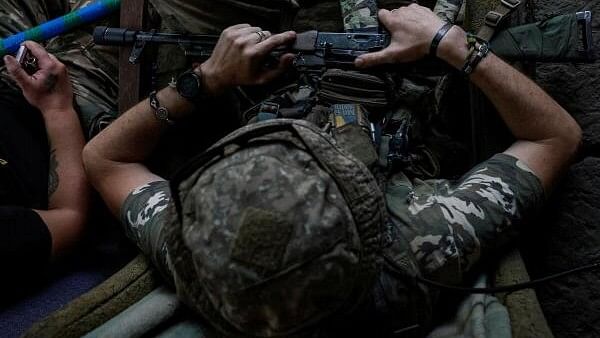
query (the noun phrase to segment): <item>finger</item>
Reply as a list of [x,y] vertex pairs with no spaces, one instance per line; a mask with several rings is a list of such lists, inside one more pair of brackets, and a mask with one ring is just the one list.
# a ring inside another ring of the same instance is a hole
[[286,71],[287,71],[292,64],[295,57],[295,54],[288,53],[281,56],[279,60],[279,63],[276,68],[265,72],[262,76],[260,76],[258,80],[259,84],[265,84],[275,79],[280,76]]
[[49,57],[49,53],[39,44],[35,42],[31,41],[26,41],[24,44],[30,51],[33,56],[38,60],[38,64],[40,68],[44,68],[51,64],[52,62],[51,58]]
[[251,27],[251,25],[247,24],[236,24],[238,25],[231,26],[226,29],[226,31],[236,31],[245,28]]
[[29,75],[25,71],[13,56],[8,55],[4,57],[4,62],[6,66],[7,70],[9,74],[17,83],[21,88],[30,84],[31,79]]
[[242,46],[249,45],[254,45],[259,43],[271,37],[271,33],[268,31],[259,31],[245,36],[239,37],[237,42]]
[[355,61],[355,66],[358,68],[367,68],[372,67],[377,65],[393,63],[395,60],[394,53],[388,48],[377,52],[365,54],[358,57]]
[[394,16],[398,14],[399,9],[392,11],[394,12],[383,9],[381,9],[378,13],[379,19],[382,24],[387,28],[389,28],[389,26],[392,22]]
[[256,52],[260,55],[265,55],[269,53],[274,49],[278,47],[283,45],[288,44],[294,41],[296,37],[296,33],[292,31],[288,31],[280,34],[273,35],[267,39],[260,43],[255,46]]
[[236,39],[241,37],[245,37],[249,35],[252,35],[263,30],[259,27],[247,27],[235,31],[231,33],[231,37],[235,38]]
[[229,39],[234,39],[239,35],[238,32],[239,30],[251,27],[249,24],[239,24],[237,25],[231,26],[222,31],[220,38],[220,40],[224,38]]

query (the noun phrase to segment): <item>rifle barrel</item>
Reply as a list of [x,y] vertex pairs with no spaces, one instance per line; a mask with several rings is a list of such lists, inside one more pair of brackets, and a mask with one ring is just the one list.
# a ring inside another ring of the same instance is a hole
[[169,44],[183,45],[196,44],[211,46],[215,46],[220,36],[212,35],[186,35],[166,33],[147,32],[132,30],[125,28],[111,28],[103,26],[97,26],[94,31],[94,42],[99,45],[131,45],[137,42],[144,43]]

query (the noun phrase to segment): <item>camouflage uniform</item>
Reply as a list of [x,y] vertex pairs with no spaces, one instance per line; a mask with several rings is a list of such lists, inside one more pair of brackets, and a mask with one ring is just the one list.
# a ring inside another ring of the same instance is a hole
[[377,17],[378,8],[376,0],[361,0],[357,1],[340,1],[345,31],[363,30],[368,31],[377,31],[379,28],[378,15]]
[[[94,45],[91,34],[86,29],[81,29],[47,41],[45,48],[67,66],[71,79],[80,117],[87,136],[89,137],[92,125],[98,125],[98,119],[112,117],[117,110],[118,84],[117,80],[118,66],[117,49]],[[0,4],[0,37],[5,37],[25,30],[84,6],[92,1],[86,0],[46,0],[36,1],[14,0],[3,0]],[[8,76],[4,67],[0,71],[0,77],[5,81],[12,83]]]
[[[327,218],[335,219],[324,205],[339,201],[341,187],[362,180],[362,176],[348,175],[335,186],[310,185],[311,176],[298,175],[285,164],[303,161],[301,155],[286,155],[287,149],[272,150],[280,161],[269,160],[265,146],[240,151],[207,169],[211,174],[194,174],[183,183],[186,189],[182,214],[184,238],[179,241],[191,251],[192,259],[170,252],[168,226],[176,215],[168,182],[154,182],[137,189],[128,197],[121,209],[121,220],[129,237],[149,256],[186,302],[222,329],[227,326],[222,317],[239,324],[235,329],[243,331],[254,319],[266,316],[271,324],[279,328],[307,315],[313,308],[298,308],[297,297],[313,296],[312,291],[292,282],[279,284],[288,297],[281,295],[279,289],[261,294],[263,282],[270,272],[281,268],[281,253],[293,248],[292,239],[309,241],[316,247],[320,246],[309,231],[290,237],[285,219],[296,221],[298,215],[343,229],[351,220],[336,223]],[[459,284],[474,265],[500,253],[516,236],[523,218],[534,213],[544,200],[544,193],[538,179],[525,164],[508,155],[499,154],[473,168],[459,180],[423,180],[407,177],[403,171],[393,172],[384,185],[384,194],[389,220],[381,225],[382,247],[378,254],[378,271],[365,299],[356,298],[348,307],[356,310],[349,314],[352,319],[333,329],[355,335],[357,327],[367,327],[365,334],[381,337],[395,331],[422,337],[429,331],[437,294],[415,282],[415,276],[420,275],[442,283]],[[269,214],[255,217],[265,220],[260,225],[281,224],[280,230],[264,229],[265,233],[249,235],[226,220],[232,208],[242,208],[259,203],[279,215]],[[458,2],[449,1],[438,3],[437,14],[451,22],[456,18]],[[345,15],[346,28],[370,28],[368,21]],[[242,282],[249,274],[257,278],[255,296],[246,293]],[[363,18],[372,18],[374,12],[368,1],[359,1],[346,8],[365,8]],[[239,250],[236,236],[249,237],[253,249]],[[256,327],[247,332],[267,336],[278,332]],[[250,263],[251,268],[244,268],[238,277],[231,275],[240,268],[232,261]],[[432,88],[407,89],[408,93],[416,98]],[[327,202],[315,203],[315,195],[326,194]],[[301,276],[320,278],[319,272],[305,273]],[[349,212],[343,206],[339,206],[337,215]],[[375,192],[363,194],[361,198],[377,196]],[[340,279],[337,291],[348,284]],[[313,164],[303,166],[311,174]],[[335,291],[322,291],[325,298]],[[404,89],[411,86],[410,81],[404,81]],[[345,164],[343,171],[356,165]],[[261,247],[260,241],[270,244]]]
[[[391,222],[382,232],[384,239],[380,256],[384,264],[372,288],[367,302],[362,304],[353,323],[368,324],[371,331],[379,329],[383,333],[417,325],[418,336],[428,332],[437,295],[415,283],[413,277],[418,274],[439,282],[458,285],[475,264],[501,252],[517,236],[522,218],[534,213],[543,202],[544,196],[540,182],[525,164],[508,155],[498,154],[474,168],[458,180],[410,180],[401,172],[396,173],[385,186],[385,199]],[[204,196],[201,203],[195,200],[186,201],[186,205],[196,205],[195,220],[211,219],[215,226],[222,226],[222,213],[233,205],[238,206],[258,200],[276,210],[291,210],[285,206],[286,195],[294,201],[304,200],[307,205],[295,205],[293,215],[301,210],[318,212],[313,216],[321,220],[322,208],[310,205],[314,200],[295,188],[307,183],[307,178],[287,178],[291,181],[277,183],[259,178],[277,179],[281,166],[265,163],[264,158],[254,153],[235,160],[242,162],[243,169],[226,160],[210,170],[220,174],[210,179],[208,187],[218,187],[216,192],[191,192],[186,196]],[[189,276],[181,277],[173,267],[165,240],[165,228],[174,213],[169,185],[163,181],[141,187],[132,193],[122,207],[121,218],[127,233],[154,262],[189,304],[199,299],[197,293],[186,294],[190,285],[177,280],[189,280]],[[284,194],[260,186],[268,181],[269,186],[287,187]],[[239,194],[247,194],[256,191],[260,196],[239,200]],[[204,245],[188,244],[198,255]],[[195,176],[187,180],[197,187],[199,177]],[[257,186],[241,183],[239,177],[248,182],[256,182]],[[296,192],[300,195],[296,199],[288,196]],[[193,224],[194,220],[187,220],[185,224]],[[189,241],[197,237],[190,234]],[[264,234],[264,241],[271,243]],[[219,279],[227,286],[226,279]],[[331,190],[332,195],[341,195]]]

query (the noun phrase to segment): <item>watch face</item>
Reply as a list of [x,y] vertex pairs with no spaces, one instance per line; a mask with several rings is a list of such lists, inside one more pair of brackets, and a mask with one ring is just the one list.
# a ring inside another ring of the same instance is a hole
[[155,112],[157,119],[158,119],[162,121],[168,121],[169,114],[168,110],[164,107],[160,107],[156,110],[156,114]]
[[179,78],[177,82],[177,88],[180,94],[184,97],[190,99],[196,98],[200,93],[200,87],[199,78],[196,74],[189,72],[182,74]]

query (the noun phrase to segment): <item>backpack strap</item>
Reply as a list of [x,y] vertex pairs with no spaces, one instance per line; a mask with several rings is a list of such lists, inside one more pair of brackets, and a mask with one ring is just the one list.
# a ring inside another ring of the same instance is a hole
[[478,31],[477,36],[489,42],[494,35],[498,27],[502,22],[507,17],[513,12],[521,5],[522,1],[520,0],[501,0],[500,2],[494,10],[488,12],[484,17],[483,24]]

